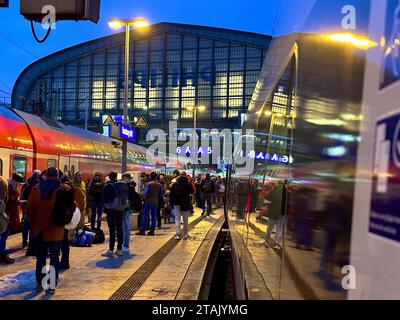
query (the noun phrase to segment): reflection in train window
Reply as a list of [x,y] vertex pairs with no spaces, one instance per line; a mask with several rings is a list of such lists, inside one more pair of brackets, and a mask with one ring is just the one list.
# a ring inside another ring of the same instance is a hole
[[24,179],[26,178],[27,168],[27,161],[26,157],[20,156],[14,156],[12,164],[12,168],[13,172],[16,172],[20,174],[24,177]]
[[75,173],[75,168],[73,164],[71,167],[71,174],[74,175]]
[[0,176],[4,175],[3,174],[3,162],[0,158]]
[[52,167],[56,167],[56,160],[52,159],[48,159],[47,166],[48,168]]
[[68,166],[66,165],[64,165],[64,173],[67,173],[68,171]]

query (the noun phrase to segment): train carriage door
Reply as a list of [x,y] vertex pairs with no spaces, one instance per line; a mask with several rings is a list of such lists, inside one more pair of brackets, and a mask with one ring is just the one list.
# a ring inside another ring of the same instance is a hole
[[67,157],[60,156],[59,159],[59,169],[63,171],[64,173],[70,171],[70,166],[69,162],[70,162],[69,158]]
[[80,171],[79,170],[79,159],[74,158],[70,158],[70,171],[73,176],[76,172]]
[[10,165],[10,152],[9,150],[0,148],[0,176],[1,176],[7,179],[10,177],[10,169],[9,171]]

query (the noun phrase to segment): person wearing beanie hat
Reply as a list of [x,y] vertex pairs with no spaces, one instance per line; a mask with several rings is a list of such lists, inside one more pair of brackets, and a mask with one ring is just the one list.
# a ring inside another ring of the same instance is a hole
[[22,231],[22,225],[19,214],[19,204],[18,200],[20,195],[19,189],[18,188],[20,183],[23,183],[24,179],[22,175],[16,172],[14,172],[11,179],[9,180],[8,193],[8,200],[6,204],[6,211],[9,216],[9,228],[10,234],[18,233]]
[[[86,195],[87,193],[87,198],[88,206],[91,210],[91,214],[90,218],[91,226],[92,230],[94,230],[96,226],[99,231],[101,228],[103,209],[102,195],[104,187],[104,183],[102,180],[102,174],[99,172],[95,172],[94,178],[92,180],[88,185]],[[97,217],[97,222],[96,220]]]
[[[42,172],[39,170],[34,170],[31,177],[27,181],[22,188],[20,200],[19,204],[22,209],[23,213],[22,224],[22,248],[28,247],[26,254],[26,256],[35,256],[35,249],[34,240],[30,233],[30,225],[26,218],[26,211],[27,201],[32,190],[34,186],[40,182],[40,177]],[[27,241],[29,236],[29,242]]]

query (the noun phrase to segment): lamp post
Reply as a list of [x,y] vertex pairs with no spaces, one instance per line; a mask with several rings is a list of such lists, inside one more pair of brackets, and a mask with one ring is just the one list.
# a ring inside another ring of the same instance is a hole
[[[206,107],[201,105],[200,106],[196,106],[190,107],[187,109],[190,110],[194,112],[194,120],[193,139],[193,151],[196,157],[199,155],[195,152],[196,150],[197,131],[197,115],[198,111],[203,112],[206,110]],[[192,176],[193,174],[193,179],[195,179],[195,164],[193,164],[193,171]]]
[[[124,125],[128,125],[128,96],[129,74],[130,50],[130,31],[131,27],[136,27],[138,28],[147,26],[148,22],[142,18],[138,18],[136,19],[114,19],[109,21],[109,26],[112,28],[118,30],[125,26],[125,65],[124,100],[124,110],[123,121]],[[127,141],[123,139],[122,150],[122,173],[125,173],[127,170]]]

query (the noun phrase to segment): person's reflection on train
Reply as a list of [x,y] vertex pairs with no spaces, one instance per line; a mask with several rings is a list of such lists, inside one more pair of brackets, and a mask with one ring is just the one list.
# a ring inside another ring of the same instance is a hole
[[288,181],[286,178],[282,183],[282,196],[280,216],[279,217],[276,226],[276,231],[275,240],[276,244],[280,249],[282,246],[282,240],[285,226],[287,221],[287,210],[288,188]]
[[348,252],[343,252],[340,248],[342,244],[345,246],[350,242],[350,235],[352,199],[348,194],[342,193],[337,193],[339,194],[332,195],[327,202],[325,213],[324,230],[324,243],[322,253],[320,269],[322,273],[326,273],[333,274],[334,270],[334,265],[343,266],[349,264]]
[[241,180],[239,180],[237,187],[237,210],[236,215],[237,219],[244,219],[245,210],[246,204],[247,194],[249,190],[249,183],[245,181]]
[[311,194],[311,190],[307,188],[299,189],[298,195],[296,198],[294,205],[295,217],[294,227],[295,231],[295,236],[296,248],[299,249],[312,250],[311,246],[312,242],[312,232],[311,228],[312,224],[312,213],[309,205]]
[[[258,207],[261,208],[264,206],[266,197],[271,191],[274,185],[272,181],[268,181],[268,182],[264,184],[258,195]],[[264,210],[260,210],[259,213],[256,218],[256,221],[262,221],[262,217],[264,212]]]
[[275,233],[275,239],[273,242],[271,239],[272,232],[277,223],[282,211],[282,196],[284,187],[282,181],[276,183],[270,193],[266,196],[266,200],[270,202],[268,206],[267,215],[268,219],[268,223],[265,240],[265,247],[277,247],[278,245]]
[[257,211],[258,203],[258,197],[261,190],[261,189],[259,186],[259,181],[256,179],[254,179],[252,183],[251,190],[251,198],[250,213],[253,213]]

